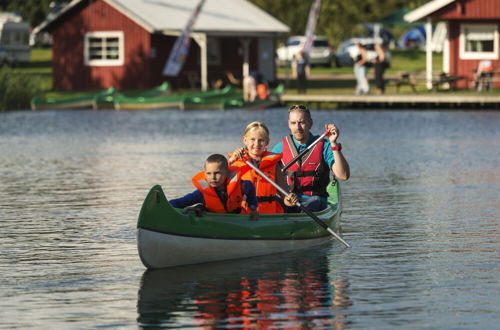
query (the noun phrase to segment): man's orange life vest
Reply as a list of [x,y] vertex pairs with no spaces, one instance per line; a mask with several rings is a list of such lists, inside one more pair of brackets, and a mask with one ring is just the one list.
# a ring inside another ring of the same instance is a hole
[[[231,165],[239,167],[242,174],[242,179],[251,181],[256,188],[256,192],[258,203],[258,212],[263,214],[278,213],[282,213],[284,212],[283,208],[279,202],[279,198],[277,195],[277,189],[265,179],[259,175],[249,166],[242,160],[240,158]],[[263,156],[258,167],[265,175],[275,182],[276,182],[276,164],[281,160],[281,154],[278,154],[266,151]],[[245,158],[247,161],[251,161],[250,156],[246,155]]]
[[201,171],[192,178],[192,182],[197,189],[203,194],[206,208],[208,212],[221,213],[248,213],[242,209],[243,195],[242,191],[241,172],[236,168],[231,168],[231,173],[226,182],[227,202],[223,204],[215,189],[209,186],[205,178],[205,172]]
[[[330,172],[323,158],[322,152],[323,148],[324,140],[318,143],[304,155],[285,172],[288,185],[292,188],[292,192],[310,196],[315,195],[324,196],[328,196],[326,188],[330,181],[329,174]],[[285,166],[296,157],[299,153],[295,145],[291,135],[282,139],[283,147],[283,151],[282,162]]]

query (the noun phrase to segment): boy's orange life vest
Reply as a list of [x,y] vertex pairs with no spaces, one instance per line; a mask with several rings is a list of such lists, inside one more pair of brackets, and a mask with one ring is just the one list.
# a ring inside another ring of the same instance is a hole
[[[277,189],[265,179],[259,175],[249,166],[242,160],[239,159],[231,165],[239,167],[242,174],[242,179],[251,181],[256,188],[256,192],[258,203],[258,212],[263,214],[278,213],[283,213],[284,211],[278,200]],[[281,154],[278,154],[266,151],[263,156],[259,165],[259,169],[268,177],[272,180],[276,182],[276,164],[281,160]],[[246,155],[245,160],[250,161],[250,156]]]
[[[330,180],[329,175],[329,170],[323,158],[322,152],[323,148],[324,140],[318,143],[304,155],[303,155],[301,159],[292,165],[285,173],[288,185],[292,188],[292,192],[309,196],[315,195],[324,196],[328,196],[326,188]],[[283,146],[283,152],[282,161],[284,165],[288,164],[291,161],[298,155],[298,151],[293,141],[292,136],[287,136],[282,140]]]
[[230,168],[231,172],[226,182],[227,200],[224,205],[215,190],[215,189],[209,186],[205,178],[205,172],[201,171],[192,178],[192,182],[197,189],[203,194],[206,208],[208,212],[221,213],[247,213],[247,210],[242,210],[243,195],[242,191],[241,172],[236,168]]
[[257,85],[257,92],[259,99],[263,99],[261,100],[267,99],[268,95],[267,90],[267,86],[264,84],[262,83]]

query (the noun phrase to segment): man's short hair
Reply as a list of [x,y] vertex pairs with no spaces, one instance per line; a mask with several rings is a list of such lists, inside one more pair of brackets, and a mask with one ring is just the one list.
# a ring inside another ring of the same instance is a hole
[[298,111],[302,112],[309,121],[312,122],[312,118],[309,110],[306,105],[295,104],[297,105],[292,105],[288,110],[288,112],[289,114],[294,111]]
[[229,171],[229,167],[227,159],[224,155],[220,154],[212,154],[206,159],[205,164],[208,163],[218,163],[224,169],[228,171]]

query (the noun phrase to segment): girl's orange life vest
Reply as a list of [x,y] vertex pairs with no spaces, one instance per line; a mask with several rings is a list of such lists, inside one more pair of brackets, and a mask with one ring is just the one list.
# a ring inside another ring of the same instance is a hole
[[264,84],[262,83],[257,85],[257,92],[259,99],[263,99],[261,100],[267,99],[268,95],[267,86]]
[[241,173],[237,168],[233,167],[229,169],[231,172],[226,182],[227,200],[225,204],[221,201],[214,188],[209,186],[205,178],[205,172],[201,171],[192,178],[192,182],[197,189],[203,194],[206,208],[208,212],[221,213],[248,213],[247,210],[242,209],[243,195],[242,191],[243,189],[241,179]]
[[[277,189],[265,179],[259,175],[249,166],[242,160],[239,159],[231,165],[239,167],[242,174],[242,179],[251,181],[256,188],[256,192],[258,203],[258,212],[263,214],[278,213],[283,213],[284,211],[278,200]],[[281,159],[281,154],[278,154],[266,151],[263,156],[259,165],[259,169],[268,177],[276,183],[276,165]],[[250,156],[246,155],[245,158],[247,161],[251,161]]]

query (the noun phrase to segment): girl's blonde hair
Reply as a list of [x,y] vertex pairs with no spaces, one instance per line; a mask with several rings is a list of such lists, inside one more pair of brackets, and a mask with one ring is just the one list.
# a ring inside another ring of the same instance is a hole
[[270,136],[269,131],[266,125],[263,123],[259,121],[255,121],[249,124],[248,124],[246,128],[243,136],[244,136],[248,135],[246,134],[252,131],[259,131],[263,132],[266,136],[268,141],[270,140]]

